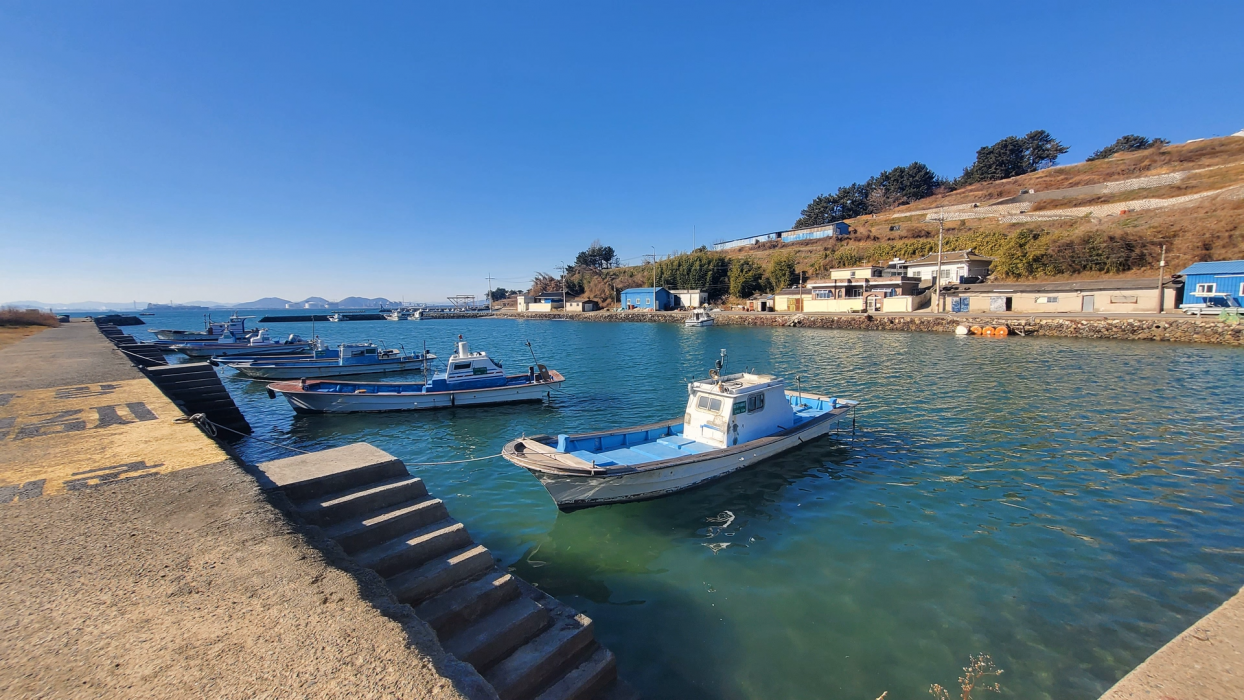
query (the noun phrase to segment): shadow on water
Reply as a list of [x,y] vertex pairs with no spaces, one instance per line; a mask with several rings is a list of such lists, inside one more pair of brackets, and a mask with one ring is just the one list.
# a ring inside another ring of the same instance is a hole
[[[509,570],[565,601],[582,608],[598,622],[598,637],[620,654],[621,672],[649,698],[743,698],[733,679],[746,645],[738,637],[737,623],[710,602],[717,589],[705,582],[692,590],[669,579],[669,561],[701,558],[708,572],[719,565],[718,555],[747,556],[747,549],[766,539],[758,533],[748,536],[756,520],[764,523],[767,532],[790,527],[790,490],[810,481],[826,483],[815,490],[828,498],[851,481],[845,470],[853,452],[850,442],[829,437],[692,490],[650,501],[601,507],[557,515],[552,527],[509,566]],[[624,631],[637,627],[650,630],[642,639]]]

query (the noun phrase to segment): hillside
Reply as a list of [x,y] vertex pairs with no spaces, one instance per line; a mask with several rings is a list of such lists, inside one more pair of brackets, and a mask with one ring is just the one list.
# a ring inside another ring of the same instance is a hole
[[[745,297],[758,290],[773,289],[801,279],[814,279],[835,267],[916,258],[936,251],[939,221],[944,225],[945,251],[968,249],[996,259],[991,278],[998,281],[1156,276],[1164,245],[1168,275],[1201,260],[1244,259],[1244,137],[1230,136],[1119,154],[1107,159],[1050,168],[1014,178],[975,184],[873,215],[847,220],[852,232],[845,240],[828,238],[788,243],[774,241],[722,251],[675,255],[657,264],[656,279],[662,286],[704,288],[716,296]],[[603,299],[613,290],[652,284],[653,268],[651,264],[598,271],[577,269],[567,279],[572,292]]]

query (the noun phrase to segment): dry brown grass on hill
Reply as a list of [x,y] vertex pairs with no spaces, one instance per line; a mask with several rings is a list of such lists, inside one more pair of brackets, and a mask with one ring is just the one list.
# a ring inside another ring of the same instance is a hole
[[35,326],[58,327],[59,323],[56,316],[50,313],[34,309],[21,309],[11,306],[0,308],[0,326]]
[[[927,198],[882,214],[878,218],[890,215],[957,204],[986,203],[1017,195],[1023,189],[1046,191],[1224,165],[1244,163],[1244,138],[1232,136],[1120,154],[1108,159],[1052,168],[1006,180],[975,184],[953,192]],[[1208,180],[1219,176],[1206,174]]]

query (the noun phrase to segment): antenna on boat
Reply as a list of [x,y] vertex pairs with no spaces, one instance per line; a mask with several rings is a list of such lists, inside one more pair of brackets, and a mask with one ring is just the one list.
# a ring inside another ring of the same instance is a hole
[[534,350],[529,340],[525,340],[525,344],[529,349],[533,358],[533,363],[539,364],[537,359],[534,353]]
[[797,395],[799,404],[802,405],[801,382],[802,378],[801,375],[796,375],[795,379],[797,387]]
[[422,363],[423,367],[424,383],[427,384],[428,360],[427,355],[427,351],[426,338],[423,342]]

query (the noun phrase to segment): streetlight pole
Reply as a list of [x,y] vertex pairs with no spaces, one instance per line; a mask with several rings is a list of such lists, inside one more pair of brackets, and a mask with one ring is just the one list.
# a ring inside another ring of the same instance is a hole
[[493,300],[491,294],[491,278],[490,273],[486,278],[488,282],[488,290],[487,297],[490,314],[493,312]]
[[566,310],[566,285],[565,280],[566,266],[564,262],[565,261],[561,261],[561,271],[562,273],[561,278],[562,284],[563,306],[563,314]]

